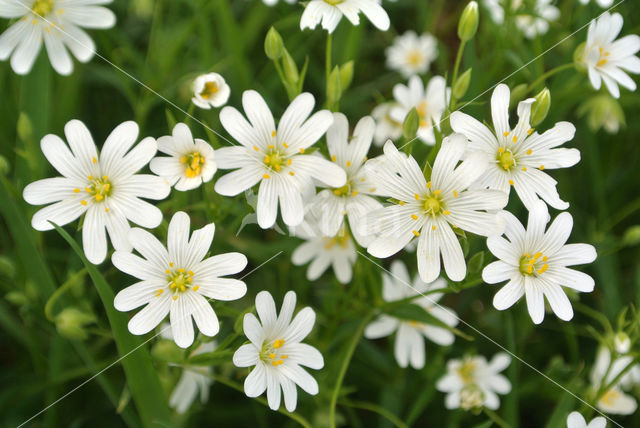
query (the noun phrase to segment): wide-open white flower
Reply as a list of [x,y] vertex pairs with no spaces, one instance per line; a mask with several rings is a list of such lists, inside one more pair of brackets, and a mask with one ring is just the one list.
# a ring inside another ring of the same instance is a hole
[[565,244],[569,237],[573,226],[573,217],[567,212],[560,213],[545,233],[546,226],[550,218],[546,204],[539,200],[529,212],[529,217],[526,231],[516,217],[506,211],[501,214],[506,222],[505,234],[507,240],[500,236],[491,236],[487,241],[488,249],[501,260],[493,262],[485,267],[482,273],[483,280],[490,284],[509,281],[494,297],[493,304],[496,309],[503,310],[511,307],[525,294],[529,313],[534,323],[539,324],[543,321],[545,313],[544,297],[546,297],[553,311],[560,319],[567,321],[573,318],[573,310],[571,304],[562,287],[568,287],[581,292],[591,292],[594,288],[594,279],[588,275],[567,267],[593,262],[596,257],[595,247],[588,244]]
[[403,132],[402,125],[404,124],[393,119],[390,115],[391,109],[398,103],[392,102],[385,102],[375,107],[372,112],[371,115],[374,119],[376,123],[376,127],[373,140],[375,145],[379,146],[390,139],[395,140],[401,137]]
[[386,49],[387,65],[390,69],[396,70],[406,78],[418,74],[423,74],[427,72],[431,63],[437,57],[437,40],[431,34],[425,33],[419,36],[413,31],[407,31],[403,35],[396,37],[392,45]]
[[510,365],[511,357],[505,353],[497,353],[489,363],[484,356],[467,356],[461,359],[454,359],[447,362],[447,374],[437,381],[436,387],[439,391],[447,393],[445,400],[445,408],[450,409],[461,408],[467,410],[483,406],[494,411],[499,407],[500,401],[497,394],[508,394],[511,390],[511,385],[508,379],[500,373]]
[[507,202],[507,195],[501,191],[482,189],[468,190],[469,186],[486,170],[487,162],[485,155],[479,151],[468,156],[458,165],[466,150],[466,138],[460,134],[453,134],[444,140],[434,163],[430,181],[426,180],[420,167],[413,157],[400,153],[390,141],[384,145],[384,156],[369,160],[371,167],[368,171],[380,194],[394,198],[397,203],[370,214],[371,231],[379,236],[368,246],[368,252],[376,257],[386,258],[400,251],[414,238],[418,239],[417,260],[421,279],[425,282],[433,282],[440,274],[441,267],[440,258],[441,254],[447,276],[454,281],[460,281],[466,277],[466,264],[460,244],[454,231],[454,227],[483,236],[489,236],[502,233],[504,227],[495,211],[503,208]]
[[450,93],[450,89],[446,89],[446,82],[444,78],[440,76],[435,76],[431,78],[425,89],[424,85],[420,77],[416,76],[412,76],[409,80],[407,86],[400,84],[395,85],[393,89],[393,94],[397,104],[391,108],[389,113],[392,120],[402,124],[406,116],[412,108],[416,108],[419,116],[419,125],[417,137],[426,144],[433,145],[435,142],[434,126],[439,129],[439,125],[442,115],[446,108]]
[[346,185],[320,191],[310,203],[306,210],[312,211],[324,236],[331,237],[336,236],[343,225],[345,216],[348,217],[349,225],[355,239],[361,246],[366,247],[374,236],[367,235],[366,220],[367,214],[378,209],[382,208],[382,204],[370,195],[377,190],[371,181],[367,179],[366,170],[363,166],[370,148],[375,128],[375,124],[372,118],[367,116],[361,119],[357,124],[351,137],[349,135],[349,125],[346,116],[341,113],[333,113],[334,120],[326,135],[329,153],[333,163],[343,169],[347,178]]
[[[267,5],[268,6],[273,6],[278,3],[278,0],[263,0],[263,3]],[[292,4],[296,2],[298,0],[285,0],[287,3]]]
[[[620,379],[601,395],[596,403],[596,407],[605,413],[625,415],[631,414],[635,412],[637,408],[637,401],[633,396],[625,393],[624,390],[629,389],[636,385],[640,384],[640,366],[636,363],[632,368],[623,375]],[[633,356],[627,355],[618,357],[611,361],[612,357],[610,350],[602,345],[598,350],[595,362],[590,377],[592,387],[597,391],[607,386],[616,379],[629,364],[633,362]]]
[[628,35],[616,40],[623,26],[623,17],[618,13],[611,14],[605,11],[597,20],[592,20],[589,26],[587,40],[581,60],[587,67],[590,81],[595,90],[600,89],[602,80],[613,97],[619,98],[620,94],[618,84],[632,91],[636,90],[636,83],[624,71],[636,74],[640,72],[640,58],[634,55],[640,50],[640,35]]
[[469,140],[468,152],[483,151],[489,159],[489,168],[479,179],[476,186],[500,190],[509,194],[512,186],[529,211],[536,203],[539,196],[547,203],[555,208],[563,210],[569,207],[568,203],[560,199],[556,186],[557,182],[543,171],[549,169],[565,168],[576,164],[580,159],[580,153],[577,149],[557,148],[572,139],[575,133],[575,126],[568,122],[559,122],[551,129],[539,134],[530,127],[531,106],[535,99],[531,98],[520,102],[518,106],[519,123],[512,129],[509,124],[509,108],[510,92],[508,86],[501,84],[494,90],[491,100],[491,108],[495,133],[482,123],[467,114],[457,111],[451,114],[451,126],[454,131],[464,134]]
[[193,89],[194,95],[191,101],[197,106],[204,109],[211,109],[211,107],[219,107],[227,103],[230,93],[230,88],[223,77],[217,73],[208,73],[197,77],[193,84]]
[[352,280],[352,267],[357,258],[356,247],[345,224],[333,235],[323,235],[317,220],[312,214],[308,214],[306,221],[292,229],[292,234],[307,241],[300,245],[292,252],[292,261],[294,265],[302,265],[311,262],[307,270],[307,279],[312,282],[317,279],[331,266],[339,282],[346,284]]
[[[202,365],[194,366],[180,366],[183,370],[179,379],[173,389],[169,398],[169,405],[176,410],[177,413],[185,413],[197,398],[199,394],[201,403],[207,403],[209,396],[209,390],[213,380],[211,377],[212,367]],[[189,352],[189,356],[193,357],[197,355],[213,352],[217,345],[215,341],[201,342],[198,347]],[[174,340],[169,323],[163,323],[160,328],[160,333],[161,337],[172,341]]]
[[569,414],[567,418],[567,428],[606,428],[606,419],[600,416],[593,419],[587,424],[585,419],[579,412],[575,411]]
[[194,189],[211,180],[217,169],[215,161],[214,149],[205,141],[201,139],[194,139],[188,126],[182,123],[177,123],[173,129],[172,136],[163,136],[158,139],[158,151],[170,155],[170,157],[159,156],[153,159],[150,164],[150,169],[156,174],[167,180],[171,186],[175,186],[176,190],[183,191]]
[[257,211],[258,223],[263,230],[275,224],[279,204],[284,222],[289,226],[299,225],[304,218],[303,195],[314,189],[313,178],[331,187],[340,187],[346,184],[346,174],[343,169],[320,156],[304,154],[306,150],[322,137],[333,122],[332,114],[327,110],[322,110],[309,117],[315,104],[314,97],[308,93],[301,94],[293,100],[279,121],[277,131],[272,114],[263,98],[255,91],[251,90],[243,92],[243,106],[249,122],[234,107],[225,107],[220,114],[220,121],[229,134],[242,145],[216,150],[217,167],[221,169],[238,169],[216,180],[215,189],[217,193],[227,196],[234,196],[259,183]]
[[53,68],[62,75],[69,75],[73,70],[73,63],[69,51],[81,62],[88,62],[96,52],[94,42],[82,28],[97,29],[106,29],[114,26],[116,19],[112,11],[102,6],[112,0],[1,0],[0,5],[0,17],[18,20],[0,36],[0,60],[5,60],[11,56],[11,66],[17,74],[27,74],[31,69],[42,45],[43,41]]
[[390,25],[390,21],[386,12],[381,5],[373,0],[311,0],[306,6],[301,18],[300,25],[301,30],[308,28],[313,29],[319,24],[330,33],[334,31],[343,15],[354,25],[359,25],[359,13],[362,12],[374,26],[381,30],[386,31]]
[[83,250],[88,260],[95,264],[103,262],[107,253],[107,243],[105,227],[115,250],[126,251],[132,249],[127,237],[130,221],[143,227],[154,228],[162,222],[162,212],[157,208],[139,198],[160,200],[168,196],[171,188],[165,179],[153,175],[137,174],[155,155],[157,148],[156,140],[149,136],[133,147],[139,132],[138,125],[133,121],[124,122],[112,131],[99,154],[89,131],[83,123],[77,120],[66,123],[64,130],[69,146],[59,136],[48,134],[41,141],[41,148],[46,158],[62,176],[40,180],[26,186],[23,193],[24,200],[33,205],[51,204],[35,213],[32,219],[32,226],[37,230],[44,231],[53,229],[52,222],[60,226],[66,225],[86,213],[82,227]]
[[[422,369],[425,364],[425,348],[423,336],[435,343],[442,346],[447,346],[453,343],[455,337],[453,333],[443,327],[411,320],[407,321],[383,314],[367,326],[364,333],[366,338],[375,339],[388,336],[396,332],[394,354],[399,366],[405,368],[410,364],[414,369]],[[444,279],[440,278],[429,284],[422,281],[417,274],[412,283],[406,267],[401,260],[394,260],[390,269],[391,274],[383,273],[383,297],[385,301],[391,302],[426,293],[430,294],[415,299],[410,302],[420,306],[427,312],[450,327],[456,326],[458,322],[456,312],[437,303],[444,294],[440,293],[429,293],[430,291],[446,287],[447,283]]]
[[266,390],[269,407],[275,411],[280,407],[282,390],[286,409],[291,412],[295,410],[297,403],[297,394],[296,385],[311,395],[318,394],[318,383],[302,366],[320,370],[325,364],[320,352],[314,347],[301,342],[311,331],[315,322],[315,312],[309,307],[304,308],[292,319],[296,303],[296,294],[292,290],[286,293],[279,316],[277,315],[274,300],[269,292],[261,291],[256,297],[256,308],[260,321],[251,312],[244,316],[243,329],[250,343],[242,345],[233,355],[233,363],[238,367],[254,367],[245,380],[244,389],[247,397],[257,397]]
[[239,253],[227,253],[205,258],[213,241],[215,226],[212,222],[190,235],[190,218],[185,212],[176,212],[169,223],[166,249],[158,239],[144,229],[132,228],[127,236],[133,247],[142,257],[129,252],[117,251],[112,255],[112,262],[120,270],[141,280],[116,294],[114,307],[120,311],[129,311],[146,304],[128,323],[129,332],[138,335],[146,334],[158,325],[169,313],[172,334],[177,345],[183,348],[190,346],[194,339],[193,319],[201,333],[207,336],[215,336],[219,330],[219,322],[207,299],[226,301],[240,299],[246,292],[246,284],[240,280],[220,277],[241,272],[247,264],[247,258]]

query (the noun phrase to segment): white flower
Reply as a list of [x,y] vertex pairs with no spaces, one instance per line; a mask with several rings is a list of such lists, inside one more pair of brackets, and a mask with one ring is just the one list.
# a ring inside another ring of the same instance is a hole
[[175,186],[176,190],[183,191],[194,189],[211,180],[217,168],[214,158],[214,150],[208,143],[201,139],[194,139],[189,128],[184,123],[179,123],[174,126],[172,136],[163,136],[158,139],[158,151],[170,155],[170,157],[155,157],[150,164],[150,169],[156,174],[167,180],[171,186]]
[[407,31],[402,35],[395,38],[393,45],[387,48],[386,53],[388,67],[399,72],[406,78],[418,74],[423,74],[427,72],[431,62],[437,57],[437,40],[430,34],[426,33],[419,36],[413,31]]
[[41,148],[46,158],[62,176],[40,180],[26,186],[23,193],[24,200],[33,205],[51,204],[37,212],[32,219],[32,226],[37,230],[44,231],[53,229],[50,221],[60,226],[66,225],[86,213],[82,227],[82,237],[84,252],[88,260],[95,264],[101,263],[107,255],[106,229],[115,250],[129,251],[131,246],[127,239],[130,221],[143,227],[154,228],[162,222],[162,213],[158,208],[138,198],[161,200],[168,196],[171,188],[165,180],[155,175],[135,174],[146,165],[156,153],[157,145],[153,138],[147,137],[134,147],[139,132],[137,123],[130,121],[122,123],[111,132],[99,154],[89,131],[83,123],[73,119],[65,125],[65,133],[69,146],[58,136],[50,134],[41,139]]
[[632,91],[636,90],[636,83],[624,71],[636,74],[640,73],[640,58],[634,55],[640,50],[640,35],[628,35],[615,41],[623,26],[623,17],[618,13],[611,14],[605,11],[597,20],[592,20],[589,26],[587,40],[581,61],[587,66],[589,78],[592,85],[596,90],[600,89],[602,80],[613,97],[619,98],[620,94],[618,84]]
[[572,139],[575,133],[575,126],[568,122],[559,122],[551,129],[539,134],[532,129],[529,122],[533,98],[520,102],[518,106],[519,123],[512,129],[509,124],[509,108],[510,92],[508,86],[501,84],[494,90],[491,100],[491,108],[495,133],[480,122],[467,114],[457,111],[451,114],[451,126],[454,131],[464,134],[470,140],[468,152],[483,151],[490,160],[488,169],[475,185],[503,191],[509,194],[511,185],[529,211],[537,203],[539,196],[554,208],[563,210],[569,207],[568,203],[561,200],[556,189],[557,182],[542,170],[570,167],[580,161],[580,153],[577,149],[557,148],[562,144]]
[[[442,346],[451,345],[454,341],[454,333],[442,327],[415,321],[402,320],[388,315],[383,314],[367,326],[364,333],[366,338],[375,339],[388,336],[396,332],[394,354],[399,366],[405,368],[410,364],[415,369],[423,369],[425,362],[425,349],[423,336],[435,343]],[[390,269],[391,275],[383,272],[383,297],[385,301],[390,302],[404,299],[446,287],[447,283],[444,279],[440,278],[429,284],[422,281],[417,274],[412,284],[406,267],[402,261],[394,260]],[[450,327],[455,327],[459,321],[454,311],[437,303],[444,294],[440,293],[430,293],[425,296],[414,299],[411,303],[417,304],[434,317]]]
[[323,235],[329,237],[338,235],[344,221],[344,216],[348,217],[349,225],[355,239],[361,246],[366,247],[373,237],[366,232],[366,214],[381,208],[382,204],[370,195],[376,191],[375,186],[367,179],[366,170],[363,166],[372,141],[375,128],[375,124],[372,118],[367,116],[361,119],[356,126],[352,136],[349,136],[349,125],[346,117],[341,113],[334,113],[332,125],[327,132],[326,138],[331,161],[345,171],[347,180],[344,186],[320,191],[310,203],[307,210],[314,212]]
[[312,177],[331,187],[340,187],[346,183],[346,174],[340,167],[319,156],[305,155],[305,151],[322,137],[333,122],[332,114],[325,109],[310,116],[316,101],[310,93],[303,93],[293,100],[279,121],[277,131],[273,117],[263,98],[255,91],[250,90],[243,93],[243,104],[249,123],[236,108],[226,107],[220,112],[220,121],[229,134],[242,145],[216,150],[217,166],[221,169],[238,169],[216,180],[215,191],[223,196],[234,196],[259,183],[257,210],[258,224],[264,229],[271,227],[276,221],[279,203],[284,222],[289,226],[299,225],[304,218],[303,194],[314,189]]
[[[640,383],[640,368],[637,364],[624,374],[620,380],[613,385],[601,395],[596,404],[597,408],[606,413],[614,414],[627,415],[634,413],[637,407],[636,399],[632,396],[625,393],[622,389],[627,389]],[[597,391],[607,386],[633,361],[633,357],[629,355],[618,357],[611,363],[611,352],[605,347],[600,347],[597,354],[595,363],[591,373],[591,381],[593,388]]]
[[116,251],[112,257],[113,264],[120,270],[141,280],[119,292],[114,299],[114,307],[120,311],[129,311],[146,304],[129,322],[128,327],[130,332],[136,335],[146,334],[158,325],[170,313],[171,330],[176,344],[184,349],[193,343],[194,335],[192,316],[201,333],[207,336],[215,336],[219,330],[219,322],[207,299],[227,301],[239,299],[246,293],[246,284],[239,280],[219,277],[240,272],[247,264],[247,258],[239,253],[227,253],[205,258],[213,239],[215,227],[213,223],[193,232],[190,239],[190,218],[185,212],[177,212],[170,221],[166,249],[158,239],[145,230],[132,227],[128,236],[133,247],[143,258],[130,252]]
[[491,362],[487,362],[484,356],[467,356],[460,360],[456,358],[447,362],[447,373],[437,382],[436,387],[439,391],[447,393],[445,400],[445,408],[450,409],[462,408],[467,410],[483,406],[494,411],[499,407],[500,401],[497,394],[508,394],[511,390],[511,385],[508,379],[499,373],[509,366],[511,359],[506,353],[498,353],[492,358]]
[[106,29],[114,26],[116,19],[112,11],[99,5],[110,3],[111,0],[1,0],[0,5],[0,17],[14,19],[18,19],[0,37],[0,60],[5,60],[11,56],[11,66],[17,74],[27,74],[31,69],[42,45],[43,41],[53,68],[62,75],[69,75],[73,70],[73,63],[69,51],[81,62],[88,62],[95,54],[95,46],[91,38],[80,28],[99,29]]
[[292,261],[294,265],[303,265],[311,261],[307,273],[307,280],[315,281],[331,266],[339,282],[346,284],[352,280],[352,267],[357,257],[356,249],[352,239],[347,229],[344,225],[333,235],[326,236],[322,234],[317,222],[313,215],[308,215],[308,220],[291,230],[294,235],[307,241],[297,247],[292,254]]
[[391,118],[398,123],[402,124],[408,112],[415,107],[419,116],[419,127],[417,135],[420,140],[430,145],[435,144],[435,137],[433,127],[436,126],[439,130],[441,117],[446,108],[450,93],[450,89],[446,89],[446,82],[444,78],[440,76],[435,76],[431,78],[425,90],[421,77],[416,76],[412,76],[409,81],[407,86],[400,84],[395,85],[393,89],[393,94],[397,104],[391,108],[389,113]]
[[606,419],[603,417],[597,417],[591,420],[589,424],[587,424],[583,416],[579,412],[575,411],[569,414],[567,420],[567,428],[606,428]]
[[390,25],[390,20],[385,10],[375,0],[311,0],[306,6],[301,18],[300,25],[301,30],[307,28],[314,29],[321,21],[321,26],[330,33],[334,31],[343,15],[354,25],[359,25],[359,13],[362,12],[371,22],[376,27],[381,30],[386,31]]
[[269,292],[261,291],[256,297],[256,308],[260,321],[251,313],[245,315],[243,329],[250,343],[242,345],[233,355],[233,363],[238,367],[254,367],[245,380],[244,389],[247,397],[257,397],[267,390],[268,403],[271,409],[276,410],[280,407],[281,398],[280,389],[282,389],[286,409],[291,412],[295,410],[297,402],[296,384],[310,395],[318,394],[318,383],[302,366],[320,370],[324,365],[323,357],[316,348],[301,342],[311,331],[315,322],[315,312],[309,307],[302,308],[292,320],[296,302],[296,294],[292,290],[286,293],[279,316],[277,315],[274,300]]
[[197,106],[204,109],[209,109],[212,107],[219,107],[227,103],[230,93],[230,88],[223,77],[217,73],[208,73],[197,77],[193,84],[193,89],[194,95],[191,101]]
[[391,109],[398,104],[394,102],[385,102],[375,107],[372,112],[371,115],[374,119],[376,123],[376,127],[373,140],[375,145],[380,146],[389,139],[395,140],[401,137],[403,132],[402,123],[395,120],[390,116]]
[[[278,3],[278,0],[263,0],[263,3],[267,5],[268,6],[273,6]],[[287,3],[292,4],[296,2],[298,0],[285,0]]]
[[[177,413],[185,413],[195,400],[199,393],[202,404],[207,403],[209,396],[209,391],[210,387],[213,382],[211,378],[212,367],[199,365],[197,366],[180,366],[183,370],[180,378],[173,389],[169,398],[169,405],[176,410]],[[209,342],[202,342],[197,348],[190,352],[191,357],[202,354],[213,352],[217,346],[215,341]],[[162,323],[160,334],[162,338],[174,341],[169,323]]]
[[453,227],[484,236],[503,233],[503,225],[495,212],[507,204],[507,195],[500,191],[482,189],[468,190],[469,185],[477,179],[487,167],[487,161],[483,153],[477,152],[468,156],[460,165],[456,167],[463,156],[466,145],[465,137],[460,134],[453,134],[444,140],[433,166],[431,180],[427,182],[420,167],[413,157],[408,157],[397,150],[391,142],[385,144],[382,159],[371,159],[370,178],[377,186],[381,194],[394,198],[397,203],[371,214],[372,231],[379,235],[368,247],[368,252],[376,257],[384,258],[395,254],[407,245],[414,237],[418,238],[417,258],[420,277],[425,282],[433,282],[440,274],[440,255],[442,255],[445,271],[452,281],[461,281],[466,275],[466,265],[463,253]]
[[614,335],[613,342],[615,351],[620,354],[624,354],[628,353],[631,347],[631,341],[629,336],[624,332],[620,331]]
[[[596,3],[602,8],[607,8],[611,6],[613,4],[614,0],[596,0]],[[583,4],[587,4],[591,1],[589,0],[580,0],[580,3]]]
[[[511,0],[511,8],[512,14],[515,18],[516,26],[527,38],[532,39],[538,35],[543,35],[549,30],[549,22],[557,20],[560,16],[560,12],[558,8],[551,4],[553,0],[534,0],[533,15],[526,13],[523,0]],[[493,21],[498,24],[503,24],[505,12],[504,11],[507,1],[505,0],[484,0],[483,3],[488,10]]]
[[505,234],[508,240],[500,236],[491,236],[487,241],[488,248],[499,259],[485,267],[482,274],[483,281],[492,284],[507,281],[509,282],[494,295],[493,304],[497,310],[504,310],[511,307],[525,294],[529,313],[534,323],[539,324],[543,321],[545,313],[544,297],[546,297],[553,311],[560,319],[567,321],[573,318],[573,310],[571,304],[562,287],[568,287],[581,292],[591,292],[594,288],[594,280],[588,275],[567,267],[593,262],[596,257],[595,247],[587,244],[566,244],[573,226],[573,217],[567,212],[560,213],[545,233],[545,228],[550,218],[547,206],[539,200],[529,212],[529,217],[526,231],[516,217],[505,211],[502,215],[506,222]]

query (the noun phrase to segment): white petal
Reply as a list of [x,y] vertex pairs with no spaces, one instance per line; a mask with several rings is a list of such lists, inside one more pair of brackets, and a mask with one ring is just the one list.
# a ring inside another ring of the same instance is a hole
[[528,281],[528,277],[525,280],[525,287],[526,299],[528,310],[532,320],[535,324],[539,324],[543,321],[545,312],[543,292],[539,290],[536,284],[532,284],[532,281]]
[[494,307],[499,310],[504,310],[514,305],[525,293],[524,283],[521,276],[516,276],[498,291],[494,297],[493,302]]
[[310,307],[306,307],[300,310],[286,330],[283,336],[285,342],[298,342],[305,338],[311,331],[315,322],[315,312]]
[[571,320],[573,316],[573,310],[570,301],[560,286],[555,284],[547,283],[544,289],[544,293],[554,313],[561,319],[565,321]]
[[104,213],[101,207],[97,206],[92,206],[87,211],[83,225],[83,246],[84,252],[88,260],[95,264],[99,264],[106,258],[107,248]]
[[255,163],[250,163],[245,166],[237,170],[220,177],[215,184],[215,191],[221,195],[226,196],[234,196],[252,187],[260,181],[263,177],[263,167]]
[[266,369],[263,363],[259,362],[258,363],[245,380],[244,385],[245,394],[249,397],[256,397],[260,395],[264,392],[267,387],[266,373]]
[[322,355],[315,347],[302,343],[296,343],[288,346],[287,351],[290,359],[298,364],[314,369],[320,369],[324,367],[324,361]]
[[202,296],[195,292],[188,292],[183,295],[185,296],[180,296],[179,299],[183,297],[188,300],[185,304],[190,306],[189,309],[198,328],[202,334],[212,337],[218,333],[219,329],[219,323],[216,314],[207,300]]
[[52,66],[60,75],[70,75],[73,69],[73,63],[70,56],[63,43],[62,37],[59,29],[54,29],[52,32],[48,33],[44,36],[44,43]]
[[146,334],[160,324],[169,312],[170,308],[171,297],[168,293],[164,293],[156,299],[152,300],[147,306],[140,311],[129,321],[128,326],[130,332],[135,335],[139,335]]
[[514,267],[500,260],[491,263],[484,268],[482,273],[482,277],[483,281],[489,284],[493,284],[505,281],[511,278],[514,273]]
[[197,276],[202,277],[218,277],[237,273],[243,270],[247,264],[247,257],[240,253],[233,252],[231,253],[226,253],[213,256],[204,260],[195,267],[193,269]]
[[244,344],[237,349],[233,356],[233,362],[236,367],[249,367],[258,364],[259,357],[257,348],[252,344]]
[[170,315],[171,328],[175,343],[182,348],[187,348],[193,343],[194,337],[194,332],[191,314],[190,299],[183,295],[171,302]]
[[197,279],[194,284],[199,286],[198,292],[210,298],[218,300],[227,301],[236,300],[242,297],[246,294],[246,285],[243,281],[227,278],[217,278],[213,279]]

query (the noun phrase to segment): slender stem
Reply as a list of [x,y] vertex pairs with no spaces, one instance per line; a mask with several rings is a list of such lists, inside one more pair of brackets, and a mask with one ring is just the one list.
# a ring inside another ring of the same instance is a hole
[[601,325],[609,334],[613,334],[613,330],[609,321],[607,317],[600,312],[592,309],[588,306],[578,302],[574,302],[573,306],[576,310],[588,316],[596,321],[601,324]]
[[[244,394],[244,390],[243,386],[224,377],[210,373],[209,377],[218,382],[222,384],[238,391]],[[277,411],[282,414],[287,416],[293,420],[297,422],[302,426],[306,428],[312,428],[312,426],[305,418],[298,414],[290,412],[280,407]],[[261,397],[256,397],[255,400],[268,407],[269,407],[268,401]]]
[[331,71],[332,47],[332,34],[328,32],[327,36],[326,51],[325,62],[326,60],[325,69],[326,79],[327,87],[328,89],[328,84]]
[[356,347],[362,335],[367,324],[375,312],[371,312],[366,316],[365,316],[361,322],[349,345],[337,378],[335,387],[334,388],[332,394],[330,406],[330,427],[335,428],[336,424],[335,419],[335,414],[338,397],[344,378],[352,357]]
[[550,70],[543,74],[537,79],[527,87],[525,94],[528,93],[548,78],[557,73],[566,69],[574,67],[574,63],[567,63]]
[[486,408],[483,408],[484,413],[497,425],[502,428],[511,428],[509,424],[501,418],[498,414],[491,410]]
[[615,386],[626,373],[636,364],[637,364],[640,358],[636,357],[621,371],[608,383],[605,386],[604,382],[609,374],[613,364],[614,359],[612,355],[610,364],[608,370],[603,378],[603,382],[596,395],[593,402],[594,404],[608,391]]
[[401,420],[395,415],[383,407],[375,404],[362,401],[341,400],[340,404],[350,407],[371,411],[376,413],[382,416],[390,422],[397,427],[402,428],[408,427],[408,425]]
[[52,310],[55,303],[60,297],[80,279],[87,273],[87,269],[85,267],[73,275],[61,286],[54,292],[48,300],[45,305],[44,310],[45,315],[48,320],[54,322],[55,318],[56,317],[52,314]]
[[[464,49],[466,42],[461,40],[457,53],[454,68],[451,86],[452,90],[454,88],[458,77],[459,69]],[[455,99],[452,93],[450,99],[449,111],[453,111],[455,107]]]
[[433,128],[436,139],[436,143],[435,144],[431,149],[428,156],[427,161],[431,166],[433,166],[436,156],[440,149],[442,144],[442,135],[434,125]]

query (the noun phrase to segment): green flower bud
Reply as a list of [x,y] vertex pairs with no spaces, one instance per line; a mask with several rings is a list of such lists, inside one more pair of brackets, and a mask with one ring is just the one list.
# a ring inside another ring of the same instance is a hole
[[12,279],[15,277],[15,273],[16,271],[14,262],[9,258],[5,256],[0,256],[0,275]]
[[336,103],[340,100],[342,92],[341,79],[339,67],[335,66],[330,74],[329,79],[327,85],[327,97],[330,107]]
[[615,349],[617,353],[622,354],[626,354],[630,349],[631,345],[631,341],[628,335],[624,332],[618,332],[613,339]]
[[290,84],[295,86],[299,79],[299,74],[298,69],[293,59],[289,53],[286,48],[283,48],[282,53],[282,58],[284,73],[287,80]]
[[463,98],[467,91],[469,86],[471,77],[472,69],[470,68],[457,78],[453,90],[453,95],[455,99],[459,99]]
[[17,124],[17,133],[19,138],[23,141],[28,141],[32,140],[33,134],[33,126],[31,121],[29,117],[24,113],[20,113]]
[[412,140],[416,137],[419,126],[419,116],[417,111],[415,107],[409,111],[405,117],[403,124],[403,136],[406,141]]
[[582,43],[578,45],[573,54],[573,59],[576,66],[578,70],[586,73],[587,72],[587,68],[584,62],[583,61],[585,52],[586,42],[582,42]]
[[590,129],[595,132],[602,128],[607,132],[611,134],[615,134],[619,131],[620,127],[626,124],[624,112],[618,101],[607,94],[601,94],[593,97],[581,104],[577,111],[579,116],[587,116],[587,121]]
[[475,35],[478,27],[479,17],[478,5],[476,1],[471,1],[465,8],[460,18],[458,26],[458,35],[460,39],[465,42],[472,39]]
[[280,35],[274,27],[271,27],[267,33],[264,44],[265,53],[268,58],[273,61],[278,60],[283,54],[284,47],[282,39]]
[[523,100],[525,96],[527,91],[528,85],[523,83],[523,84],[518,85],[511,90],[510,99],[510,105],[516,105],[518,102]]
[[533,104],[531,114],[530,123],[532,127],[535,127],[541,123],[546,117],[550,108],[551,98],[549,90],[545,87],[542,91],[535,96],[535,100],[536,100]]
[[9,173],[10,169],[10,165],[8,160],[3,156],[0,155],[0,175],[5,176]]
[[350,85],[352,81],[353,77],[354,61],[352,60],[344,64],[340,68],[340,73],[341,87],[342,91],[346,90]]
[[634,225],[626,230],[623,236],[622,241],[623,246],[634,246],[640,243],[640,225]]
[[88,334],[85,328],[88,324],[95,322],[95,317],[91,314],[85,312],[75,307],[67,307],[58,314],[55,318],[56,328],[61,336],[74,340],[83,340],[87,338]]
[[12,304],[16,306],[21,306],[26,305],[29,301],[29,300],[26,294],[20,291],[11,291],[5,295],[5,299]]

